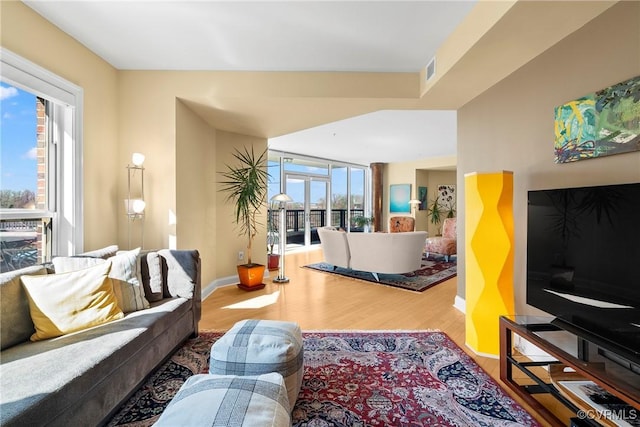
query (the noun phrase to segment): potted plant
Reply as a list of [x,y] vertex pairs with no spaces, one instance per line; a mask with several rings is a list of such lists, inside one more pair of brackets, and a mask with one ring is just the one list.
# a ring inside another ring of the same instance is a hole
[[367,230],[371,225],[373,223],[374,219],[373,217],[367,217],[361,215],[352,217],[352,222],[353,226],[364,231],[368,231]]
[[266,166],[267,150],[256,156],[253,147],[242,150],[236,149],[233,155],[238,164],[233,165],[226,165],[227,170],[221,173],[224,179],[220,183],[223,187],[219,190],[227,193],[227,200],[233,202],[235,206],[235,220],[240,236],[245,236],[248,242],[247,247],[247,263],[236,266],[240,280],[239,287],[246,290],[254,290],[264,287],[262,280],[264,275],[265,265],[253,263],[252,258],[252,250],[253,242],[259,230],[260,225],[258,216],[265,203],[269,175]]
[[279,243],[279,232],[277,224],[273,217],[273,212],[278,212],[278,208],[277,203],[271,203],[271,205],[268,213],[267,226],[267,243],[268,265],[268,270],[277,270],[279,267],[279,262],[280,254],[274,253],[274,249]]
[[432,199],[429,204],[427,210],[427,214],[432,224],[437,225],[442,221],[442,214],[439,200],[439,196],[436,196],[435,199]]
[[445,218],[452,218],[456,217],[456,206],[455,201],[451,201],[450,203],[442,207],[442,213],[445,214]]

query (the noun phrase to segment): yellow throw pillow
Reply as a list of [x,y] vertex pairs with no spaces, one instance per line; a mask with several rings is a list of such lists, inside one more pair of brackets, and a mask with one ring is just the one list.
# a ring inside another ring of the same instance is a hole
[[21,279],[29,300],[30,313],[36,331],[31,337],[31,342],[55,337],[81,330],[119,319],[124,316],[118,305],[113,289],[112,281],[108,276],[111,266],[110,261],[88,268],[72,272],[42,276],[22,276]]

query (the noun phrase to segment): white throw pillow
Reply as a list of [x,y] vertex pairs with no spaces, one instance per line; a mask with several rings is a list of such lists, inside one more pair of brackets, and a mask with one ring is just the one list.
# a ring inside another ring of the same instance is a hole
[[107,259],[115,255],[119,249],[117,245],[111,245],[106,247],[78,254],[78,256]]
[[138,256],[140,248],[129,251],[120,251],[114,256],[105,260],[100,258],[84,257],[57,257],[53,259],[54,268],[56,273],[62,273],[75,271],[106,262],[111,262],[112,265],[109,277],[113,279],[114,292],[120,308],[124,313],[126,313],[149,308],[149,303],[144,296],[144,291],[138,277],[138,271],[139,265]]

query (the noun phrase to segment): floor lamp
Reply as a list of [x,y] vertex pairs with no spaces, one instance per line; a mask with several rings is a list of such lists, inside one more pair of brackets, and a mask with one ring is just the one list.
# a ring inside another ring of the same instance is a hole
[[293,201],[291,197],[284,193],[279,193],[271,198],[271,202],[278,202],[279,206],[279,250],[280,256],[279,261],[278,276],[272,280],[275,283],[288,283],[289,279],[285,275],[285,258],[286,236],[286,220],[285,215],[286,203]]
[[[127,231],[128,235],[128,245],[131,250],[131,230],[132,224],[136,219],[140,219],[141,239],[140,247],[142,248],[144,244],[144,211],[146,205],[144,199],[144,169],[143,164],[146,157],[140,153],[133,153],[132,158],[132,164],[127,165],[128,174],[127,189],[127,198],[125,201],[125,205],[128,218],[128,227]],[[132,199],[132,177],[135,175],[136,171],[140,171],[139,198]]]
[[414,220],[414,231],[416,230],[417,224],[417,213],[416,215],[417,208],[421,203],[421,201],[417,199],[413,199],[409,201],[409,202]]

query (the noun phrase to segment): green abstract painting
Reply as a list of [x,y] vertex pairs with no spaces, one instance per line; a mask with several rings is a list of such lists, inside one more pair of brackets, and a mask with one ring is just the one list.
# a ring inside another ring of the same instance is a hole
[[640,151],[640,75],[633,78],[569,102],[555,108],[555,163],[566,163],[591,158],[636,151]]

